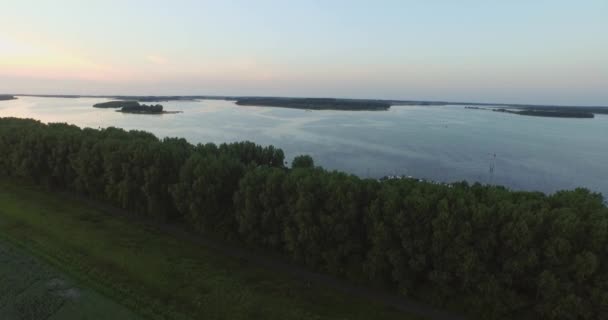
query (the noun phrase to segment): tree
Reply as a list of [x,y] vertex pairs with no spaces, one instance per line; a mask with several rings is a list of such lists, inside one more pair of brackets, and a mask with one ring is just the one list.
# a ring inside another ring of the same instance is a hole
[[301,155],[295,157],[292,162],[292,168],[313,168],[314,166],[314,161],[311,156],[305,155]]

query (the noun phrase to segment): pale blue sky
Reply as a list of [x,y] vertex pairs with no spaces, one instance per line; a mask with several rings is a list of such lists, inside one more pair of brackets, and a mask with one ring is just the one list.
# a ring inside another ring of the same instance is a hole
[[107,1],[49,1],[3,0],[0,24],[0,92],[96,94],[187,94],[325,96],[345,97],[608,105],[608,1],[490,1],[474,0],[450,1]]

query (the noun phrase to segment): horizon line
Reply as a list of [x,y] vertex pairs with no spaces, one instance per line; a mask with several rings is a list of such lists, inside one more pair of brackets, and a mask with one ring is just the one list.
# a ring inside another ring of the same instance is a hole
[[352,100],[375,101],[380,101],[404,103],[428,103],[462,105],[470,104],[475,105],[514,106],[558,107],[604,108],[608,108],[608,105],[571,105],[553,104],[531,103],[486,102],[471,102],[440,100],[417,100],[371,98],[357,98],[335,97],[303,96],[258,95],[129,95],[125,94],[111,95],[71,94],[16,94],[0,94],[1,95],[19,96],[42,97],[59,98],[63,97],[70,98],[132,98],[155,97],[160,98],[179,97],[195,99],[199,99],[212,98],[229,100],[241,98],[291,98],[295,99],[302,98],[325,99]]

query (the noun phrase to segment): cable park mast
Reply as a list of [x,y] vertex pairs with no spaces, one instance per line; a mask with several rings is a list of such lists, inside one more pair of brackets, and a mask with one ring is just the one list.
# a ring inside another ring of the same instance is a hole
[[489,157],[490,155],[489,173],[489,184],[492,184],[493,182],[495,168],[496,158],[496,154],[494,153],[488,153]]

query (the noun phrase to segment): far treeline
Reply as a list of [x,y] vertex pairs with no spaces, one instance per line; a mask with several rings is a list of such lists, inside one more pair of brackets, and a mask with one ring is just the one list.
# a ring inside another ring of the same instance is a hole
[[63,124],[45,124],[32,120],[0,118],[0,175],[15,179],[26,179],[43,186],[75,192],[137,213],[142,220],[170,221],[204,234],[218,236],[276,252],[298,264],[361,284],[380,288],[470,314],[480,319],[605,319],[608,312],[608,210],[601,195],[582,189],[558,192],[551,195],[535,192],[517,192],[501,187],[462,183],[442,185],[407,179],[373,180],[315,167],[313,159],[307,156],[295,157],[291,168],[285,167],[283,150],[247,142],[224,144],[190,144],[185,139],[171,138],[159,139],[147,132],[110,128],[98,130]]
[[563,118],[593,118],[595,117],[594,113],[588,112],[578,111],[580,112],[572,111],[554,111],[550,110],[522,109],[511,110],[503,108],[493,108],[495,109],[477,107],[473,106],[468,106],[464,109],[481,110],[506,113],[528,116],[546,117]]
[[516,109],[541,112],[539,111],[552,112],[569,112],[576,113],[580,112],[584,113],[601,114],[608,114],[608,107],[592,107],[582,106],[578,107],[558,106],[533,106],[535,105],[527,106],[517,105],[513,105],[509,106]]
[[93,107],[98,108],[117,108],[132,107],[136,107],[140,106],[140,105],[138,101],[130,100],[121,100],[119,101],[113,101],[98,103],[93,105]]
[[515,114],[529,116],[547,117],[570,118],[593,118],[596,116],[592,113],[588,112],[558,111],[533,110],[519,110],[519,111],[504,109],[503,107],[498,109],[493,109],[493,111],[498,112],[510,113]]
[[0,95],[0,101],[5,100],[12,100],[17,99],[17,98],[11,95]]
[[366,110],[370,111],[383,110],[388,110],[391,105],[387,101],[373,100],[343,99],[325,98],[286,98],[270,97],[266,98],[260,97],[252,97],[248,98],[241,98],[237,99],[236,104],[246,106],[264,106],[314,110],[346,110],[353,111]]

